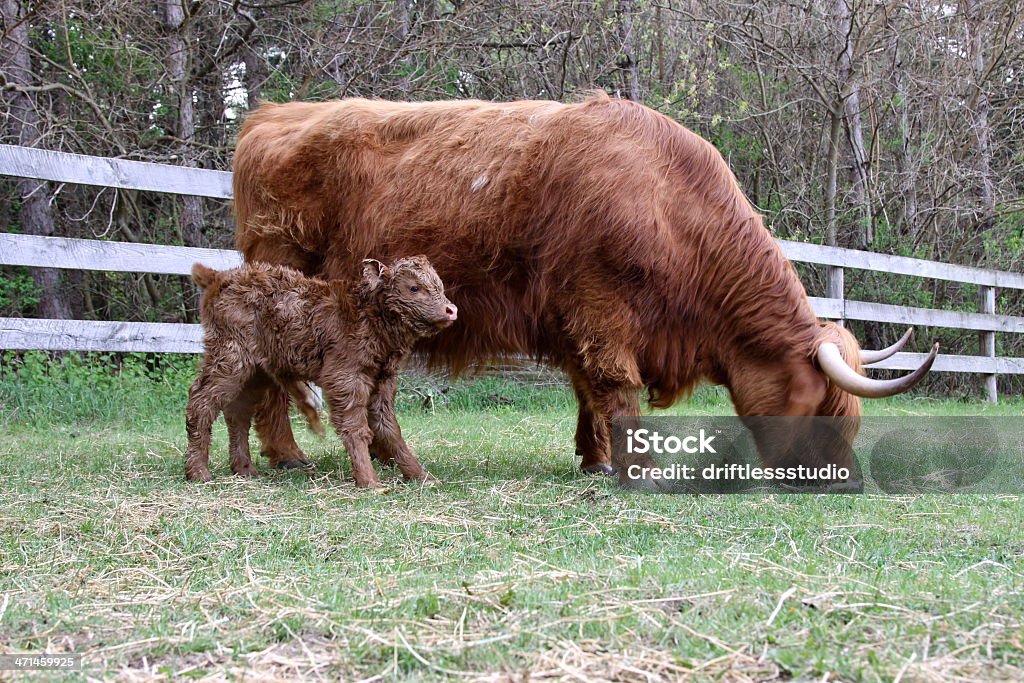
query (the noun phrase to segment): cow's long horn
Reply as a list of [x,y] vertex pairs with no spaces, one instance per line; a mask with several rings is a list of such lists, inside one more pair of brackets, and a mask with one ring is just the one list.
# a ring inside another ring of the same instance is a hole
[[861,350],[860,355],[862,365],[868,365],[882,361],[890,357],[899,351],[909,339],[913,332],[913,327],[909,327],[901,339],[892,345],[882,349],[876,350]]
[[864,398],[882,398],[898,394],[908,390],[920,381],[930,369],[938,352],[939,344],[935,343],[930,353],[922,365],[911,373],[901,378],[889,380],[875,380],[860,375],[845,362],[837,345],[831,342],[826,342],[819,345],[817,353],[817,360],[822,370],[837,386],[848,392]]

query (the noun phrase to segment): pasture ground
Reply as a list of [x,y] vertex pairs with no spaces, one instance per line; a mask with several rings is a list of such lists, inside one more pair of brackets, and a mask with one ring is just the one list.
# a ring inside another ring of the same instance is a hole
[[[409,442],[441,483],[430,488],[401,484],[396,470],[378,469],[395,487],[378,495],[353,488],[346,454],[333,435],[323,442],[301,431],[300,442],[318,465],[316,473],[272,472],[252,482],[229,476],[223,423],[216,428],[212,484],[185,484],[182,474],[184,400],[193,365],[183,359],[155,369],[130,358],[116,375],[76,361],[53,362],[31,355],[0,368],[0,650],[86,653],[86,678],[310,679],[615,680],[1019,680],[1024,677],[1024,507],[1018,496],[663,496],[622,493],[610,481],[577,475],[572,445],[575,411],[570,392],[559,386],[536,388],[492,379],[460,384],[443,394],[439,380],[405,383],[400,417]],[[875,402],[880,414],[1017,414],[1022,402],[997,405],[910,400]],[[675,412],[721,414],[729,410],[720,392],[703,391]]]

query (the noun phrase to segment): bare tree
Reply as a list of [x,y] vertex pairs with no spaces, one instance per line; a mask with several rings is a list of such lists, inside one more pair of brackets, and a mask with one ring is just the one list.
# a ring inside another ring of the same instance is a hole
[[980,201],[981,216],[978,221],[979,231],[986,231],[991,225],[992,217],[995,211],[995,192],[991,175],[992,157],[990,119],[990,103],[986,84],[988,73],[985,51],[987,41],[986,24],[980,0],[965,0],[965,16],[966,40],[970,63],[970,91],[967,100],[972,103],[974,137],[976,156],[975,170],[977,175],[975,184]]
[[850,0],[836,0],[837,58],[839,98],[843,106],[846,128],[852,153],[852,192],[854,205],[860,208],[858,219],[863,222],[863,245],[869,245],[873,240],[869,174],[870,164],[865,146],[861,121],[860,79],[854,68],[854,57],[860,32],[855,29]]
[[[40,89],[34,80],[29,43],[29,20],[27,3],[22,3],[17,0],[1,0],[0,11],[3,21],[3,38],[0,44],[0,56],[4,73],[4,88],[7,102],[6,127],[9,135],[22,146],[38,146],[42,132],[40,126],[41,119],[35,95]],[[49,236],[54,235],[54,219],[50,202],[52,194],[49,182],[20,178],[16,185],[21,204],[20,221],[26,234]],[[71,310],[66,291],[62,288],[60,273],[57,269],[33,269],[33,280],[41,295],[35,311],[43,318],[71,318]]]
[[[184,166],[195,166],[192,146],[195,136],[194,90],[191,76],[193,59],[192,46],[193,37],[191,17],[186,14],[188,4],[182,0],[162,0],[163,19],[167,32],[167,66],[171,90],[177,106],[176,134],[179,140],[178,155]],[[206,241],[203,235],[204,212],[201,197],[183,196],[178,199],[180,209],[179,222],[182,240],[188,246],[205,246]]]
[[618,65],[625,76],[627,98],[635,101],[642,101],[639,73],[639,66],[637,62],[637,45],[636,32],[634,24],[635,4],[634,0],[619,0],[617,10],[617,22],[619,37],[621,45],[618,61]]

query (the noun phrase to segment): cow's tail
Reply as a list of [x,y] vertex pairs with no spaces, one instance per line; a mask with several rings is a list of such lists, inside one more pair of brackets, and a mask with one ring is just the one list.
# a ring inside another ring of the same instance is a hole
[[195,263],[191,270],[191,277],[194,283],[200,287],[206,289],[215,282],[219,274],[219,272],[200,263]]
[[288,391],[305,417],[310,430],[321,436],[325,436],[325,429],[319,414],[323,406],[323,402],[315,386],[305,381],[289,382]]

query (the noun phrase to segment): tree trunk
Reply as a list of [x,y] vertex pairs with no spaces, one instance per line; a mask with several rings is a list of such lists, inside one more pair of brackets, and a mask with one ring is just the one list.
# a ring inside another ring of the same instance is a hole
[[860,83],[853,70],[853,32],[852,11],[848,0],[836,0],[837,20],[837,59],[839,87],[842,94],[846,125],[853,154],[852,183],[853,200],[858,210],[859,218],[863,226],[862,231],[863,245],[869,245],[873,240],[873,231],[871,223],[873,214],[870,200],[869,169],[869,161],[864,142],[861,119],[860,90]]
[[616,9],[618,30],[621,49],[617,64],[624,74],[627,97],[631,100],[638,102],[642,101],[636,57],[637,43],[635,35],[633,14],[635,10],[634,2],[630,0],[620,0]]
[[[192,144],[195,134],[195,116],[192,85],[190,76],[191,66],[191,35],[190,18],[186,17],[183,0],[163,0],[164,23],[169,32],[167,66],[171,81],[174,85],[178,108],[177,122],[178,152],[182,165],[195,166]],[[191,196],[183,196],[179,198],[180,204],[179,218],[182,239],[187,246],[207,246],[202,230],[204,221],[202,198]]]
[[[911,156],[911,128],[909,114],[909,97],[906,87],[900,40],[900,23],[897,19],[890,28],[891,40],[891,81],[895,96],[898,115],[898,124],[900,148],[895,158],[895,165],[899,177],[898,184],[902,197],[902,222],[911,235],[916,235],[917,211],[916,169]],[[907,6],[902,6],[896,10],[898,18]]]
[[249,111],[254,110],[259,104],[262,88],[265,78],[263,63],[256,49],[251,45],[246,45],[243,50],[243,60],[245,68],[244,84],[247,96],[247,107]]
[[837,209],[836,210],[838,179],[839,147],[839,139],[842,121],[842,102],[836,101],[830,111],[830,129],[828,139],[828,151],[826,175],[827,179],[825,196],[827,224],[826,229],[826,244],[830,246],[837,246],[838,242]]
[[665,90],[665,70],[664,47],[664,25],[662,17],[662,8],[660,4],[655,4],[655,45],[657,76],[657,86],[659,90]]
[[[3,0],[0,6],[4,27],[3,39],[0,45],[0,59],[9,83],[16,86],[31,86],[34,80],[29,49],[29,26],[18,0]],[[15,185],[21,202],[20,217],[24,233],[49,237],[55,234],[49,182],[20,178]],[[36,147],[40,137],[40,119],[34,95],[14,89],[7,97],[9,110],[8,132],[21,146]],[[34,284],[40,294],[40,300],[35,313],[42,318],[69,319],[72,313],[67,296],[62,290],[59,269],[32,269]]]
[[978,179],[976,185],[983,218],[978,222],[979,232],[986,232],[992,225],[992,219],[995,209],[995,194],[991,168],[992,158],[990,123],[989,124],[990,104],[986,88],[985,37],[984,22],[978,0],[966,0],[968,39],[973,80],[975,106],[973,116],[976,151],[975,171]]

